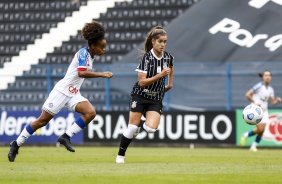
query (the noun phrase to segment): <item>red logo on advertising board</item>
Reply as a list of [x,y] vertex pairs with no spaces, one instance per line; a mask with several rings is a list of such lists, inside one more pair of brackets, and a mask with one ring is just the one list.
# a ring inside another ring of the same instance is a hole
[[276,142],[282,143],[282,118],[281,114],[272,114],[269,116],[270,122],[269,127],[269,131],[272,135],[275,138]]

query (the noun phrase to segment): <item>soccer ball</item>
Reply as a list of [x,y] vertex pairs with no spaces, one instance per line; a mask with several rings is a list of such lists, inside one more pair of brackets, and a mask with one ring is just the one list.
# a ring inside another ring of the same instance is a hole
[[246,106],[243,111],[243,118],[246,123],[251,125],[255,125],[259,123],[262,120],[263,116],[263,112],[261,108],[261,107],[258,106],[253,104],[249,104],[251,105]]

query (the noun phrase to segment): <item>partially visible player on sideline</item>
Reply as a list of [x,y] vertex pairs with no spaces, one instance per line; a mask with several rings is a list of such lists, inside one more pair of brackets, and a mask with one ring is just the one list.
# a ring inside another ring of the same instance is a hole
[[[173,85],[174,61],[174,57],[169,53],[165,51],[165,47],[167,42],[167,34],[163,28],[158,26],[151,29],[145,41],[145,52],[140,63],[135,71],[139,72],[138,73],[138,82],[136,82],[131,93],[130,105],[129,123],[127,129],[123,133],[120,143],[118,154],[116,158],[116,163],[124,163],[125,153],[127,149],[133,138],[135,138],[140,131],[140,127],[149,133],[153,133],[157,130],[160,120],[160,116],[162,112],[162,102],[164,95],[164,93],[171,89]],[[146,122],[140,124],[140,120],[143,113],[146,118]],[[169,85],[165,86],[165,79],[168,75],[168,84]]]
[[274,89],[270,86],[270,81],[271,83],[272,76],[271,72],[266,70],[263,73],[259,73],[259,75],[262,79],[262,81],[258,83],[251,89],[246,93],[246,98],[252,103],[257,105],[261,107],[264,113],[263,118],[260,123],[257,124],[255,129],[251,131],[247,132],[244,133],[241,138],[241,145],[244,146],[245,144],[246,138],[250,137],[257,134],[257,136],[255,140],[252,144],[250,148],[250,152],[251,151],[257,152],[257,146],[261,140],[266,124],[270,122],[268,112],[268,100],[270,99],[271,104],[275,105],[276,104],[281,102],[281,98],[279,97],[275,97],[274,93]]
[[89,45],[83,48],[82,48],[75,54],[73,59],[68,68],[66,75],[56,84],[43,105],[41,114],[38,119],[26,126],[22,131],[18,138],[10,143],[10,149],[8,154],[8,158],[10,162],[14,161],[20,146],[38,129],[47,125],[52,118],[65,106],[71,110],[80,113],[81,115],[70,128],[67,129],[65,133],[58,138],[59,143],[65,146],[65,148],[71,152],[75,152],[71,145],[70,138],[86,127],[95,117],[96,113],[94,108],[87,99],[82,96],[79,90],[85,78],[96,78],[100,77],[107,78],[111,78],[114,74],[110,72],[95,72],[91,71],[94,60],[97,55],[101,55],[105,53],[106,41],[104,37],[105,33],[104,27],[98,22],[94,21],[90,23],[86,23],[82,30],[82,35]]

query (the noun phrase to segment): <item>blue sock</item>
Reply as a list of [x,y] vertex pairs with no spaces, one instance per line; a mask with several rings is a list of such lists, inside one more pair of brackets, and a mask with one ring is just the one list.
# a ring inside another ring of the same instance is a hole
[[29,123],[26,127],[27,132],[31,135],[35,132],[31,127],[31,125]]
[[87,125],[88,124],[84,122],[81,117],[80,117],[75,120],[77,121],[75,121],[78,126],[82,129],[84,129]]
[[248,134],[248,137],[250,137],[256,134],[253,133],[253,131],[250,131]]
[[259,143],[261,141],[261,137],[257,136],[255,140],[255,142]]

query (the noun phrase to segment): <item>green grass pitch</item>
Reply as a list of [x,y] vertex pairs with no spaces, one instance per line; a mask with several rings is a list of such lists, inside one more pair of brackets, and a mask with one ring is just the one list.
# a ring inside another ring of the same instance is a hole
[[108,183],[112,184],[120,183],[124,184],[145,183],[159,183],[163,184],[168,183],[206,183],[235,183],[282,183],[282,154],[281,150],[275,149],[261,149],[255,153],[250,152],[246,149],[224,148],[197,148],[193,149],[185,148],[174,148],[130,147],[127,152],[126,164],[116,164],[115,159],[118,147],[76,147],[76,153],[70,153],[62,147],[35,147],[23,146],[20,151],[14,163],[10,163],[7,158],[8,147],[0,147],[0,184],[24,183],[28,184],[39,183],[67,184],[74,183],[78,184],[93,183]]

